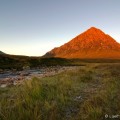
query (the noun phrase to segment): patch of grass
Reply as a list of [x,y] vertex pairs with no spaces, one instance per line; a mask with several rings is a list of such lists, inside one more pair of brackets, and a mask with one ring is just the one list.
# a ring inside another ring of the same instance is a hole
[[94,64],[90,63],[92,64],[87,64],[84,68],[80,67],[71,71],[66,71],[54,76],[42,78],[42,79],[35,78],[31,79],[33,80],[25,81],[23,85],[10,87],[6,88],[1,88],[0,91],[0,120],[69,120],[100,120],[105,119],[105,114],[112,115],[120,114],[120,102],[119,104],[120,98],[119,92],[120,90],[120,81],[119,77],[120,73],[119,68],[120,70],[120,65],[118,64]]

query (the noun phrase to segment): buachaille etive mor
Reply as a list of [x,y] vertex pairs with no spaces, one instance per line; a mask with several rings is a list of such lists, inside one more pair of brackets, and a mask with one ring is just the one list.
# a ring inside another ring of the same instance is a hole
[[94,27],[91,27],[91,28],[81,34],[77,36],[67,43],[59,47],[55,48],[48,52],[43,56],[47,57],[53,57],[70,58],[120,58],[120,44],[118,43],[110,36],[101,31],[101,30]]

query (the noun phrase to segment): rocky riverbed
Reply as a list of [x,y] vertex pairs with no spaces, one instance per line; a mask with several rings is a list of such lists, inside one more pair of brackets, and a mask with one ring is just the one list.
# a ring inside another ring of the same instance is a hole
[[34,77],[42,78],[43,77],[51,76],[57,74],[66,70],[71,70],[77,67],[75,66],[52,66],[48,67],[43,67],[35,69],[36,68],[32,69],[26,69],[21,71],[11,70],[5,70],[0,72],[0,87],[4,87],[12,85],[14,85],[23,84],[21,83],[25,80],[28,80]]

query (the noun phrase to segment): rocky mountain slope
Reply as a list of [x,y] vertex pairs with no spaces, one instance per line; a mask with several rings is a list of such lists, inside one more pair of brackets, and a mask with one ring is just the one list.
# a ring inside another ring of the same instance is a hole
[[67,43],[57,48],[55,48],[44,55],[46,57],[53,57],[70,58],[120,58],[120,44],[115,41],[112,37],[106,34],[99,29],[95,28],[96,27],[91,27],[91,28],[79,35],[74,38]]

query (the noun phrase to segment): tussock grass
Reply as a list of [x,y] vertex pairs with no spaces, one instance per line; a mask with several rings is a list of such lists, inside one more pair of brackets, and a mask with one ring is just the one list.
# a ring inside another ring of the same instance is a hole
[[0,88],[0,120],[100,120],[105,119],[105,114],[112,115],[120,114],[120,93],[119,95],[120,87],[120,64],[94,64],[90,63],[92,64],[87,64],[84,68],[80,67],[71,71],[66,71],[54,76],[38,79],[39,78],[34,78],[31,80],[24,82],[24,84],[19,86],[15,86],[6,88]]

